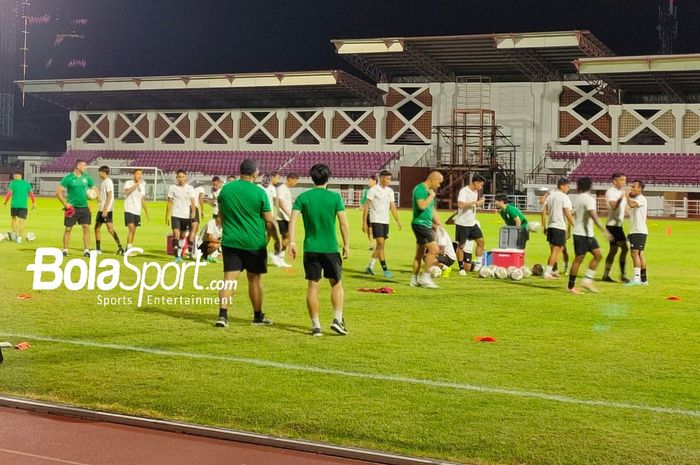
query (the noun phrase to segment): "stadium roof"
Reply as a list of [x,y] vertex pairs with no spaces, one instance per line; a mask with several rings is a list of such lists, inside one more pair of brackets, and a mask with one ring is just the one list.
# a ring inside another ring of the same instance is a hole
[[585,77],[590,76],[597,77],[604,81],[629,93],[644,95],[663,94],[675,101],[700,101],[700,54],[682,55],[634,56],[587,58],[578,59],[575,63],[580,74]]
[[338,54],[377,82],[387,82],[418,78],[435,82],[455,81],[458,76],[476,75],[489,76],[495,81],[529,80],[536,81],[561,80],[563,75],[576,73],[575,59],[590,56],[610,56],[614,53],[588,30],[575,31],[528,33],[512,33],[446,36],[377,38],[371,39],[337,39],[332,41]]
[[346,72],[334,70],[326,71],[231,74],[183,76],[92,78],[57,80],[18,81],[17,85],[27,94],[42,99],[71,110],[126,110],[133,109],[268,108],[336,106],[364,106],[383,105],[383,92],[375,86]]

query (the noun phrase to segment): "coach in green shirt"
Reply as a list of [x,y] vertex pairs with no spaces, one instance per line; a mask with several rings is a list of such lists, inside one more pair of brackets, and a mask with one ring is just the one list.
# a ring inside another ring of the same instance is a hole
[[506,194],[500,193],[495,196],[495,205],[498,210],[501,217],[508,226],[517,226],[520,230],[518,236],[518,249],[525,249],[526,244],[529,239],[529,234],[528,221],[524,214],[514,205],[508,202],[508,198]]
[[[412,227],[416,240],[416,251],[413,262],[413,273],[410,285],[416,287],[435,288],[439,287],[432,281],[429,269],[437,263],[437,254],[439,250],[436,241],[433,226],[440,226],[441,222],[435,208],[436,191],[444,180],[441,173],[437,171],[432,171],[426,180],[413,188],[412,198],[413,216]],[[422,260],[425,262],[423,275],[419,275]]]
[[267,272],[266,232],[270,232],[275,242],[276,251],[281,245],[279,234],[268,197],[264,190],[255,185],[255,181],[259,175],[258,164],[255,160],[247,159],[240,164],[240,180],[225,183],[218,196],[219,214],[223,230],[222,243],[222,252],[224,264],[224,279],[227,283],[224,290],[219,291],[220,302],[219,317],[216,323],[217,327],[228,327],[227,310],[232,297],[235,283],[243,270],[247,271],[249,295],[254,311],[253,325],[269,325],[273,323],[262,313],[263,295],[261,284],[261,275]]
[[71,230],[75,224],[80,224],[83,232],[84,256],[89,257],[90,253],[90,233],[91,215],[88,204],[87,190],[94,186],[94,182],[90,176],[85,173],[88,164],[83,160],[78,160],[74,166],[74,170],[63,178],[57,188],[56,196],[64,207],[64,218],[63,255],[67,257],[70,240]]
[[36,202],[32,187],[30,183],[24,180],[21,172],[17,171],[13,173],[13,178],[8,187],[8,191],[5,197],[4,204],[5,206],[11,197],[11,223],[12,233],[16,242],[20,244],[24,233],[24,223],[27,217],[28,211],[28,200],[31,196],[32,204],[32,208],[36,209]]
[[330,168],[324,164],[315,164],[309,172],[314,184],[314,188],[299,195],[293,205],[289,228],[290,238],[289,253],[293,260],[298,255],[295,241],[296,225],[300,214],[303,218],[305,233],[303,260],[306,278],[308,280],[307,305],[312,322],[311,336],[322,336],[319,317],[320,307],[318,294],[322,277],[328,279],[331,286],[331,301],[334,312],[334,319],[330,328],[341,336],[347,334],[344,324],[343,313],[344,294],[341,282],[342,274],[342,260],[336,234],[336,218],[340,223],[341,234],[343,239],[343,255],[347,258],[349,254],[349,228],[344,204],[340,195],[327,189],[327,185],[330,175]]

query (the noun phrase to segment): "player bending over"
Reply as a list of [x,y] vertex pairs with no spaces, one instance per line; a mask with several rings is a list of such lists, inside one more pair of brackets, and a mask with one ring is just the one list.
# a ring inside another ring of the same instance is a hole
[[298,255],[295,241],[296,233],[296,224],[300,214],[303,219],[305,233],[303,259],[305,274],[308,284],[306,301],[309,314],[312,322],[311,336],[322,336],[319,315],[320,311],[319,294],[321,277],[328,279],[331,289],[331,301],[335,315],[330,328],[340,335],[347,335],[343,317],[344,293],[341,281],[342,277],[342,257],[338,251],[339,247],[336,234],[336,218],[339,222],[343,243],[343,255],[346,260],[349,256],[349,228],[344,205],[340,194],[327,190],[327,185],[330,175],[330,169],[324,164],[315,164],[309,172],[315,187],[298,196],[293,205],[289,228],[290,235],[289,254],[293,259]]
[[36,209],[36,201],[33,189],[30,183],[23,179],[23,174],[19,171],[13,172],[13,179],[10,183],[4,201],[3,205],[7,205],[7,202],[11,199],[10,213],[11,217],[11,229],[13,238],[18,244],[21,243],[24,232],[28,211],[28,198],[32,199],[32,210]]
[[518,235],[517,248],[524,250],[529,237],[528,221],[524,214],[514,205],[508,202],[508,198],[506,194],[500,193],[495,196],[495,205],[498,210],[501,217],[508,226],[514,226],[519,228]]
[[221,240],[223,232],[220,220],[216,215],[213,219],[209,220],[201,231],[198,240],[198,249],[201,254],[202,260],[205,260],[209,263],[218,263],[217,259],[221,252]]

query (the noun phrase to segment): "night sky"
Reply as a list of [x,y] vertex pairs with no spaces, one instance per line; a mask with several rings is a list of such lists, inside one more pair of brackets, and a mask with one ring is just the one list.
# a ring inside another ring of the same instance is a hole
[[[457,1],[437,0],[198,0],[32,0],[36,15],[43,8],[62,3],[68,5],[74,17],[86,17],[90,21],[81,53],[88,62],[88,68],[80,71],[61,69],[60,64],[48,68],[38,65],[54,52],[51,43],[32,43],[33,65],[29,78],[54,78],[74,74],[93,77],[330,69],[347,66],[335,54],[330,39],[396,36],[461,34],[589,29],[617,54],[656,54],[660,48],[656,26],[658,19],[658,0],[466,0]],[[679,0],[679,34],[674,53],[700,53],[700,0]],[[25,112],[24,120],[32,117]]]

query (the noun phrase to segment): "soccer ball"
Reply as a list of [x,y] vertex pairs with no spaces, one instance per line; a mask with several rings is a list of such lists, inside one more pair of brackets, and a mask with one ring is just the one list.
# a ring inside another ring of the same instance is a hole
[[535,232],[539,231],[541,227],[541,223],[539,222],[529,222],[528,225],[529,231],[534,232]]
[[90,200],[95,200],[97,197],[97,191],[95,188],[91,188],[87,190],[87,198]]
[[513,280],[517,281],[521,281],[522,280],[524,275],[522,270],[518,268],[514,268],[509,274],[509,277]]
[[493,277],[493,273],[490,267],[486,266],[488,267],[482,267],[479,271],[479,276],[482,278],[488,278]]
[[441,276],[442,274],[442,269],[438,266],[433,266],[429,269],[432,278],[437,278]]
[[497,267],[494,272],[494,276],[499,279],[506,279],[508,276],[508,270],[502,267]]
[[29,231],[26,235],[26,238],[27,242],[31,242],[35,240],[36,239],[36,235],[34,233],[30,232]]
[[521,269],[524,278],[526,278],[531,277],[533,273],[532,274],[532,270],[529,267],[525,266],[524,265]]
[[542,265],[540,264],[535,264],[532,268],[532,275],[535,276],[542,276],[544,273],[544,269]]

